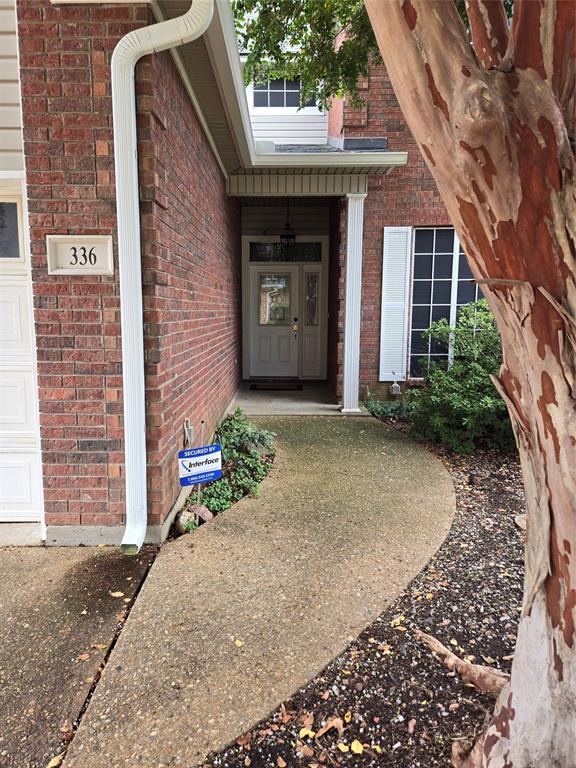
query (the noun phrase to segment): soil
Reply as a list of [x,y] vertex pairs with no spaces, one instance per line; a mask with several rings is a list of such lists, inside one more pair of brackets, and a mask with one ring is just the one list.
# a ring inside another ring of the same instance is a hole
[[450,533],[434,558],[393,604],[314,679],[267,718],[219,754],[209,756],[203,768],[260,767],[385,766],[389,768],[445,768],[450,765],[453,742],[473,739],[481,730],[494,705],[494,700],[463,684],[414,635],[415,628],[427,632],[463,658],[509,671],[521,606],[523,574],[523,535],[513,518],[525,510],[519,464],[515,455],[486,451],[460,457],[433,446],[451,474],[457,493],[457,512]]

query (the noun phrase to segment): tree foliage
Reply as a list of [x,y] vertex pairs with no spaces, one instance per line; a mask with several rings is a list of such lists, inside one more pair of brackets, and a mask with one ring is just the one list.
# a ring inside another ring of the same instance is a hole
[[[312,99],[326,107],[331,97],[348,95],[355,104],[362,100],[358,90],[358,80],[367,76],[369,61],[380,62],[381,58],[363,0],[233,0],[233,4],[241,52],[246,53],[245,78],[247,82],[259,82],[275,78],[300,78],[302,84],[301,103],[305,104]],[[455,0],[460,13],[467,22],[464,0]],[[513,0],[506,0],[505,5],[510,16]]]

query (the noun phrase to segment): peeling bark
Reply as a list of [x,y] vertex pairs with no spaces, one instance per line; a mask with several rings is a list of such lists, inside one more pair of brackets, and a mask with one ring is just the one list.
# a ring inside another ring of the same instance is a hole
[[[576,768],[576,168],[572,144],[575,123],[576,9],[573,0],[515,0],[513,24],[503,56],[504,32],[495,0],[469,0],[475,52],[453,4],[442,0],[365,0],[386,67],[408,124],[430,168],[466,252],[470,265],[495,315],[502,337],[503,365],[495,384],[508,406],[521,458],[527,504],[526,569],[523,610],[510,682],[503,688],[490,724],[468,763],[489,768]],[[482,47],[481,40],[492,32],[492,23],[498,28],[495,45]]]

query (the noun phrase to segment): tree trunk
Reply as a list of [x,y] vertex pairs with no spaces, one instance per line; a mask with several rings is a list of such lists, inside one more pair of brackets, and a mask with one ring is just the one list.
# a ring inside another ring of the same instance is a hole
[[527,506],[526,568],[523,609],[510,681],[499,697],[493,719],[468,764],[497,768],[574,768],[576,764],[576,212],[575,161],[570,141],[574,132],[575,10],[573,0],[516,0],[511,34],[494,8],[501,0],[467,0],[476,51],[472,49],[453,3],[436,0],[365,0],[384,61],[405,117],[435,179],[474,272],[495,315],[502,336],[503,366],[495,383],[509,409],[521,458]]

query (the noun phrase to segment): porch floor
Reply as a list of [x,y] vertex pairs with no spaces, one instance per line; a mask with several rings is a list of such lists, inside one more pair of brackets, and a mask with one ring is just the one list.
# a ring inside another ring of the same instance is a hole
[[219,750],[246,731],[315,675],[387,607],[436,552],[451,525],[455,507],[454,489],[446,468],[429,451],[374,419],[275,416],[254,420],[277,434],[278,457],[270,476],[263,482],[259,498],[247,498],[195,532],[163,545],[107,664],[63,765],[67,768],[124,768],[201,765],[207,753]]
[[[272,391],[258,390],[252,390],[249,383],[242,384],[231,407],[231,411],[239,406],[247,416],[266,416],[281,415],[296,416],[300,415],[315,416],[340,416],[341,403],[337,401],[327,384],[323,382],[309,382],[303,381],[301,390]],[[368,414],[362,410],[362,415]]]

